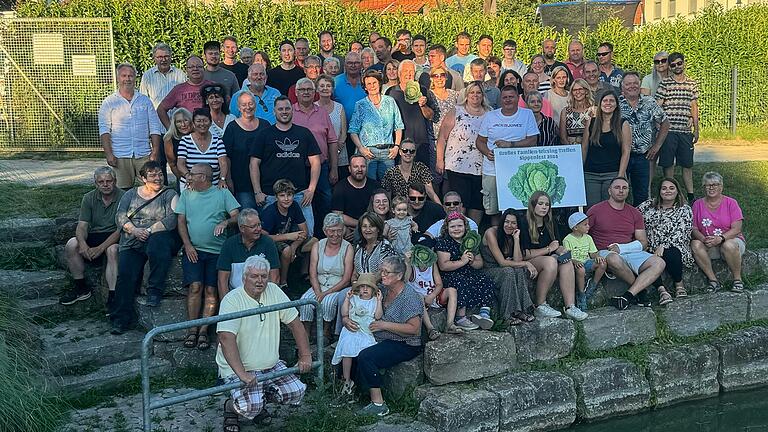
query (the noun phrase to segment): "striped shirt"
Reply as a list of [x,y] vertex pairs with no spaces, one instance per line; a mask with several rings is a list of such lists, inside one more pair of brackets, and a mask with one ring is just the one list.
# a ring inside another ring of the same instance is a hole
[[656,101],[662,108],[668,117],[670,122],[670,132],[674,132],[691,133],[692,123],[692,103],[698,99],[699,94],[697,82],[687,77],[683,82],[678,82],[672,77],[668,77],[660,83],[656,93]]
[[539,130],[539,134],[537,138],[537,146],[550,146],[564,144],[560,142],[559,129],[554,120],[550,117],[542,114],[542,121],[537,123]]
[[148,96],[152,102],[153,105],[156,109],[162,101],[176,85],[186,82],[187,76],[184,72],[172,65],[166,74],[160,72],[156,66],[147,70],[141,77],[140,92]]
[[[211,133],[211,141],[206,151],[201,151],[198,145],[194,140],[191,134],[182,137],[178,150],[178,158],[185,158],[185,165],[188,171],[193,166],[199,163],[206,163],[211,166],[213,172],[212,175],[213,179],[212,184],[217,186],[220,176],[220,172],[219,157],[227,156],[224,144],[218,135]],[[186,189],[186,180],[183,176],[181,180],[182,189]]]

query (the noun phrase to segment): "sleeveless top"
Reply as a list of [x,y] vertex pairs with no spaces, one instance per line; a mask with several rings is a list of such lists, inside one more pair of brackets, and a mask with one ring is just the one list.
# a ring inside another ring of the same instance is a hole
[[574,110],[569,106],[564,109],[561,115],[565,116],[565,122],[566,132],[570,142],[573,137],[577,143],[581,143],[582,138],[586,123],[590,117],[588,111],[578,112]]
[[338,253],[334,256],[329,256],[325,255],[325,248],[327,243],[327,239],[321,239],[318,248],[319,254],[317,267],[318,279],[323,293],[338,283],[344,275],[344,258],[347,249],[351,244],[343,239]]
[[[341,115],[342,105],[338,102],[333,101],[334,106],[333,110],[329,114],[331,123],[336,133],[337,137],[340,137],[341,127]],[[338,162],[337,166],[348,166],[349,164],[348,153],[346,143],[338,142],[339,149]]]
[[[585,172],[602,173],[618,172],[621,159],[621,145],[612,131],[600,133],[599,146],[589,143],[584,169]],[[595,123],[591,122],[590,129],[594,128]]]
[[479,132],[483,116],[474,116],[468,113],[463,106],[457,105],[455,108],[456,117],[454,126],[447,139],[445,154],[445,169],[453,172],[480,176],[482,172],[483,156],[474,144]]
[[440,116],[436,116],[437,120],[433,122],[433,128],[435,137],[438,136],[440,127],[445,114],[451,110],[455,108],[458,98],[458,92],[449,88],[445,90],[448,92],[446,100],[439,99],[433,92],[433,97],[437,103],[439,115]]
[[554,90],[548,90],[544,95],[550,102],[552,106],[552,117],[555,122],[559,125],[560,119],[561,114],[567,106],[570,98],[568,93],[566,91],[566,96],[561,96],[554,92]]
[[426,270],[422,271],[416,266],[413,266],[413,274],[411,279],[408,283],[419,295],[424,296],[431,295],[435,288],[435,285],[433,275],[433,267],[429,266]]

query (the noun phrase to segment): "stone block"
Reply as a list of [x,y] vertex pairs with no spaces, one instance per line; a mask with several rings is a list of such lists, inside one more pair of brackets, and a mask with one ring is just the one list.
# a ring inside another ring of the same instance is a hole
[[478,330],[453,337],[444,336],[426,345],[424,352],[424,372],[431,383],[439,385],[456,382],[469,381],[505,373],[517,366],[514,338],[511,334]]
[[548,361],[557,359],[567,356],[573,348],[576,335],[576,331],[573,321],[565,319],[551,318],[538,319],[533,322],[511,327],[510,332],[514,336],[518,362],[524,363],[536,361]]
[[55,244],[65,244],[70,238],[75,237],[75,233],[78,222],[78,214],[73,216],[63,217],[59,217],[54,220],[55,225],[53,230],[52,241]]
[[82,316],[90,312],[102,309],[103,305],[94,294],[89,299],[66,306],[60,304],[58,297],[50,297],[22,300],[19,303],[20,307],[25,310],[32,316],[37,318],[50,319],[54,317],[73,316]]
[[499,430],[499,399],[496,394],[487,390],[473,388],[468,386],[445,386],[435,388],[421,403],[417,417],[419,421],[423,422],[433,427],[439,432],[494,432]]
[[699,399],[715,396],[719,393],[719,383],[717,377],[719,362],[719,355],[717,350],[709,345],[685,345],[687,346],[674,347],[649,355],[648,373],[649,383],[656,398],[657,408],[688,400]]
[[0,242],[17,242],[40,241],[47,242],[52,239],[55,227],[55,221],[49,218],[29,217],[13,218],[0,220]]
[[758,268],[760,269],[764,269],[768,268],[768,248],[763,248],[759,249],[756,249],[752,251],[756,256],[757,258]]
[[[685,270],[683,276],[683,281],[689,293],[705,293],[708,286],[708,279],[696,265],[691,268]],[[759,272],[762,268],[758,254],[748,249],[742,257],[742,275],[750,275]],[[713,260],[712,263],[714,272],[721,283],[731,282],[734,279],[724,260]]]
[[[82,375],[67,375],[55,381],[62,393],[69,395],[76,395],[85,392],[89,390],[114,386],[123,382],[131,380],[141,376],[141,359],[134,359],[104,366],[92,372]],[[156,358],[151,358],[149,364],[151,376],[160,376],[173,370],[171,363],[165,360]]]
[[579,417],[589,420],[624,415],[640,411],[650,407],[650,388],[641,370],[635,365],[629,362],[612,358],[601,358],[588,361],[583,364],[572,369],[572,376],[576,385],[577,397],[577,408]]
[[425,379],[423,364],[423,355],[420,355],[408,361],[399,364],[391,368],[384,370],[382,377],[383,383],[382,387],[386,394],[393,398],[398,399],[412,392],[415,387],[424,383]]
[[172,364],[175,369],[189,367],[195,367],[207,369],[216,369],[217,365],[215,360],[218,343],[215,339],[212,339],[210,348],[204,351],[199,350],[195,348],[190,349],[183,346],[183,342],[154,342],[153,346],[154,356],[165,360]]
[[502,377],[486,380],[478,386],[495,394],[499,397],[500,431],[519,432],[548,431],[567,427],[576,420],[576,393],[573,380],[565,374],[553,372],[525,372],[507,375]]
[[70,286],[65,271],[42,270],[34,271],[8,270],[0,270],[0,291],[6,292],[13,297],[20,299],[34,299],[56,295]]
[[720,355],[720,366],[718,374],[720,385],[723,391],[730,391],[765,386],[768,382],[768,328],[760,327],[752,327],[735,332],[713,342]]
[[589,316],[586,320],[582,321],[587,347],[594,351],[605,350],[628,344],[639,344],[654,339],[656,335],[656,318],[654,312],[649,308],[635,307],[622,311],[609,306],[589,311]]
[[747,293],[720,292],[693,296],[669,304],[661,313],[672,332],[679,336],[693,336],[703,333],[713,331],[723,324],[738,323],[747,321],[748,303]]
[[749,307],[748,320],[768,319],[768,284],[762,284],[754,291],[748,291],[746,292],[749,298]]
[[380,422],[367,426],[361,427],[358,431],[365,432],[403,432],[405,429],[409,432],[436,432],[435,428],[421,422],[410,422],[406,424],[391,424]]
[[[163,298],[159,307],[150,307],[145,304],[145,299],[141,297],[137,301],[136,308],[138,319],[138,324],[147,331],[159,326],[169,324],[187,321],[187,302],[185,297],[169,297]],[[157,334],[154,339],[158,341],[180,341],[184,339],[186,334],[186,330],[181,330],[173,332]]]
[[64,322],[50,329],[40,329],[40,334],[42,341],[42,358],[45,364],[51,372],[65,374],[68,369],[100,366],[120,362],[126,360],[140,358],[141,354],[141,347],[144,334],[138,331],[129,331],[121,335],[110,335],[110,326],[106,320],[97,320],[88,319]]
[[[439,309],[431,307],[427,309],[431,321],[435,329],[436,329],[442,333],[445,332],[446,321],[447,317],[447,312],[445,308],[439,308]],[[422,336],[427,337],[426,332],[423,326],[422,331]],[[429,339],[427,338],[425,341]]]

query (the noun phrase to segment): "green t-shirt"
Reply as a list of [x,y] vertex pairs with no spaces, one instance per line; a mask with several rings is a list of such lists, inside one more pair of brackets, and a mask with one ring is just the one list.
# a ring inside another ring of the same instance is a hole
[[118,188],[116,188],[114,197],[110,204],[105,208],[101,192],[97,189],[90,191],[83,196],[80,209],[79,220],[88,223],[89,233],[110,233],[117,230],[116,221],[116,215],[120,200],[125,192]]
[[226,240],[221,250],[217,263],[217,271],[230,271],[230,289],[234,289],[242,285],[242,277],[245,260],[250,256],[263,255],[269,262],[272,269],[280,269],[280,263],[279,255],[275,243],[269,236],[262,234],[258,240],[248,249],[244,246],[241,233]]
[[563,244],[565,248],[571,251],[572,259],[580,261],[583,263],[590,259],[589,253],[597,253],[597,248],[591,236],[587,234],[582,235],[580,238],[575,236],[571,233],[564,238]]
[[219,254],[226,239],[226,234],[215,236],[214,231],[215,226],[230,217],[230,212],[239,208],[240,205],[228,189],[223,189],[213,186],[204,191],[200,192],[187,189],[183,191],[175,209],[175,213],[185,215],[190,240],[196,249],[213,254]]

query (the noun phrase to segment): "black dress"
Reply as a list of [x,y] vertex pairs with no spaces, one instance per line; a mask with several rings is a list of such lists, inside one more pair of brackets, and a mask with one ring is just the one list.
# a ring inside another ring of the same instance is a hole
[[[454,271],[441,271],[440,273],[443,280],[443,286],[456,288],[458,300],[458,307],[490,306],[494,304],[496,287],[492,279],[490,278],[480,270],[472,268],[470,264],[467,264]],[[439,252],[449,252],[451,261],[456,261],[460,259],[462,255],[461,245],[452,238],[447,238],[441,237],[437,239],[435,250]]]

